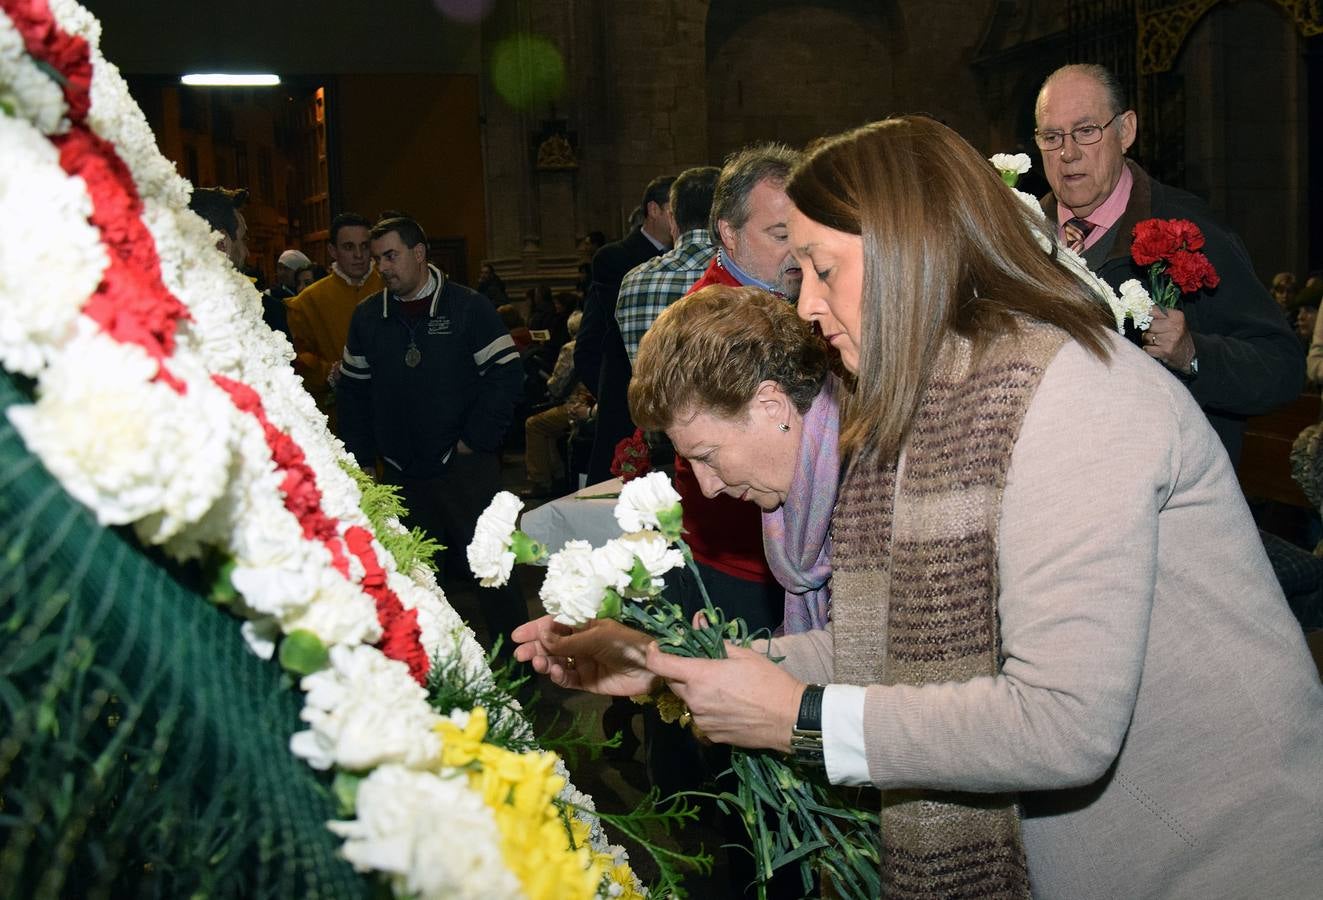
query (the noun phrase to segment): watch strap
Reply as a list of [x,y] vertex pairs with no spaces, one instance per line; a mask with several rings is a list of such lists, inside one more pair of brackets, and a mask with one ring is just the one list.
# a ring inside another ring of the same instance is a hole
[[822,711],[825,686],[818,684],[810,684],[805,687],[801,700],[796,723],[792,731],[791,742],[791,753],[794,760],[802,765],[817,768],[825,768],[825,757],[822,730]]

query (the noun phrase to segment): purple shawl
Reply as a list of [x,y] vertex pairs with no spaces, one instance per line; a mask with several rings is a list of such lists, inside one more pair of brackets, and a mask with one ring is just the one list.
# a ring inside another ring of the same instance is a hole
[[791,634],[825,627],[830,617],[830,522],[836,499],[839,473],[838,445],[839,411],[837,396],[841,388],[838,378],[829,374],[820,392],[805,415],[796,469],[784,505],[762,515],[764,548],[771,573],[785,589],[784,621],[780,633]]

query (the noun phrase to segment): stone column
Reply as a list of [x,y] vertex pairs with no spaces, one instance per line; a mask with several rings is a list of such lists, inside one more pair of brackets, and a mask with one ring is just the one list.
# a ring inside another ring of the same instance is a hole
[[609,3],[604,6],[605,47],[607,56],[607,107],[614,134],[615,158],[606,162],[606,193],[620,223],[638,202],[648,181],[660,174],[678,174],[682,169],[708,163],[705,33],[708,4],[702,0],[635,0],[629,3]]

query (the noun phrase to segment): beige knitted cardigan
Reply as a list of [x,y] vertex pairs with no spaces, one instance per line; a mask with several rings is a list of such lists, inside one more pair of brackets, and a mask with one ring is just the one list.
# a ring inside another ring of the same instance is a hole
[[[996,340],[976,360],[966,339],[948,337],[917,412],[899,464],[852,465],[842,485],[833,524],[833,577],[836,680],[844,683],[886,685],[960,681],[998,674],[1001,666],[997,603],[997,533],[1003,487],[1020,426],[1043,372],[1067,338],[1061,331],[1038,324],[1027,325]],[[1017,805],[1013,796],[920,791],[883,793],[881,839],[884,894],[894,898],[1026,897],[1030,894]]]

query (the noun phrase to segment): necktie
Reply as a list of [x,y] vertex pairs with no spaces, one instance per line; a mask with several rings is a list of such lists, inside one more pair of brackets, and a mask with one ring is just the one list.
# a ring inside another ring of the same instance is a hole
[[1070,218],[1064,225],[1063,230],[1067,248],[1082,254],[1084,244],[1091,232],[1096,228],[1096,224],[1081,218]]

